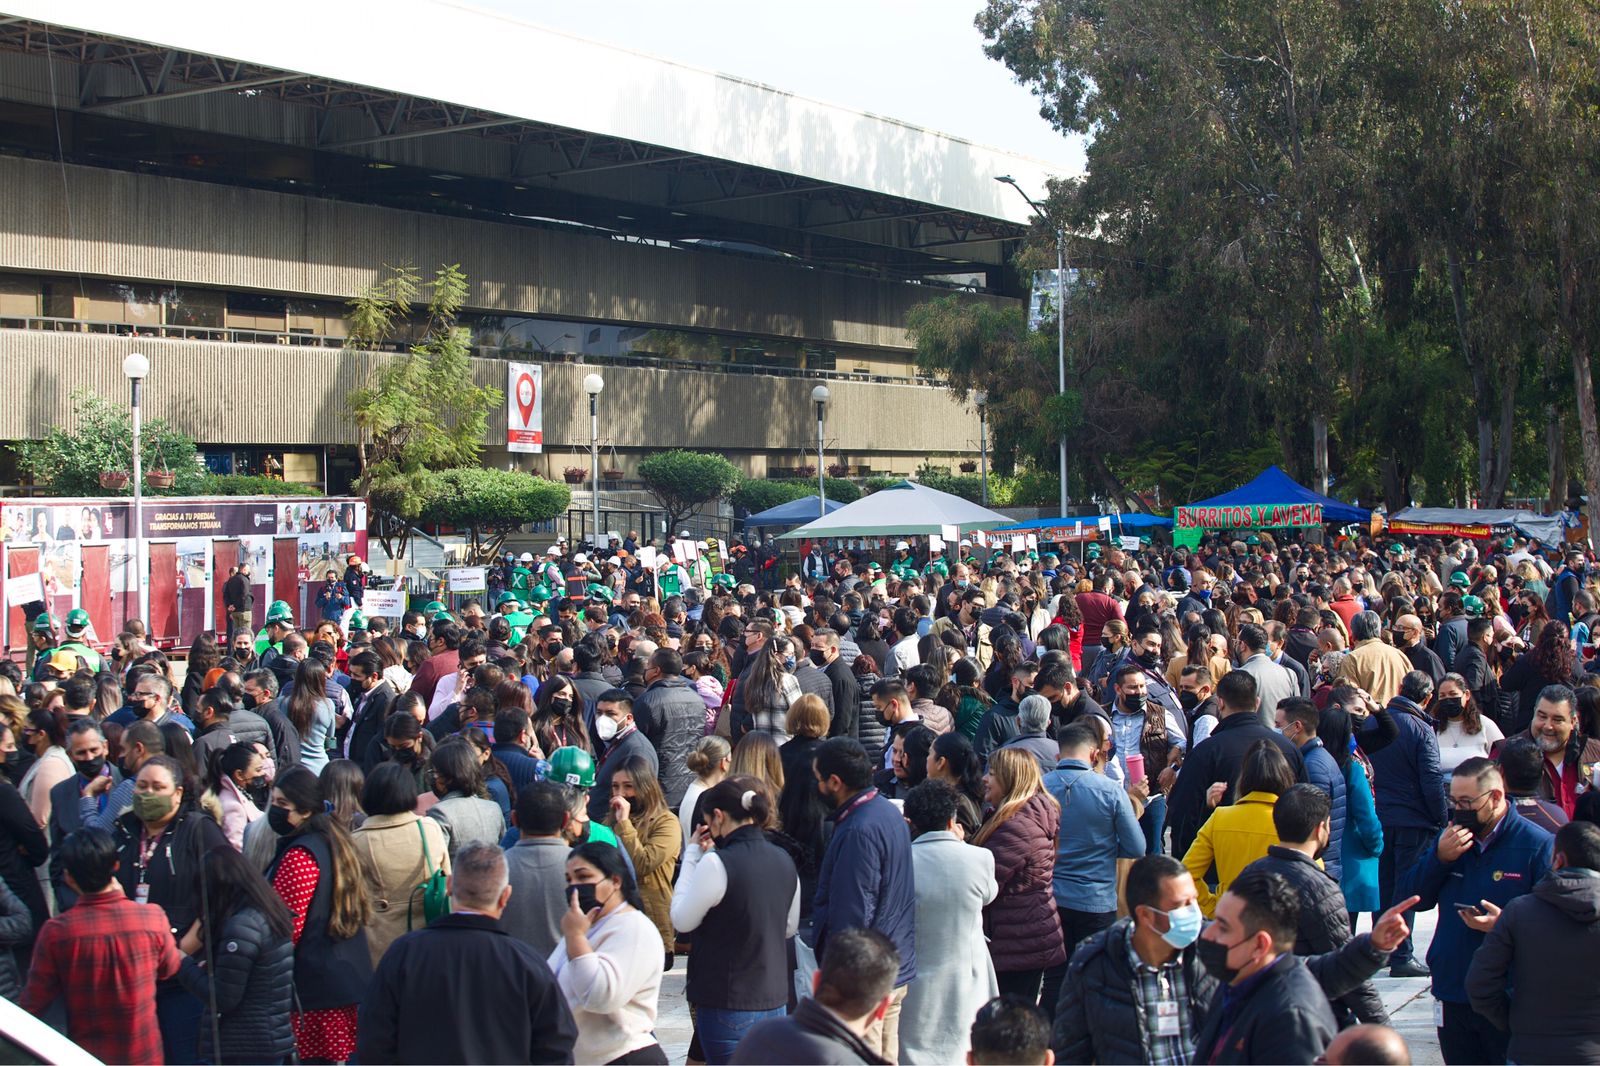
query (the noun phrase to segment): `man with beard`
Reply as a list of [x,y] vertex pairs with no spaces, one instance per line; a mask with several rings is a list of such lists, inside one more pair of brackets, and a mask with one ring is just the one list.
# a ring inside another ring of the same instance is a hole
[[[50,789],[51,811],[48,824],[50,839],[59,843],[83,826],[85,810],[97,815],[104,814],[112,790],[122,782],[122,774],[106,760],[107,749],[105,739],[98,725],[84,718],[73,723],[67,731],[66,744],[67,753],[77,772]],[[51,852],[49,871],[58,911],[67,910],[76,900],[76,893],[66,884],[59,846]]]
[[1559,805],[1571,820],[1574,813],[1578,793],[1591,785],[1585,768],[1600,762],[1600,739],[1584,737],[1578,730],[1575,691],[1564,685],[1549,685],[1540,692],[1529,728],[1511,739],[1530,737],[1537,743],[1544,754],[1543,772],[1537,792],[1538,797]]

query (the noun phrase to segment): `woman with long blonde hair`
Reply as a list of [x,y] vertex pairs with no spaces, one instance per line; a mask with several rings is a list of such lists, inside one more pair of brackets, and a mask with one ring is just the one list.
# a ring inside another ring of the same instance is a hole
[[771,734],[753,731],[740,740],[733,750],[728,776],[741,776],[757,778],[766,786],[768,799],[772,801],[769,822],[762,828],[771,829],[778,828],[777,799],[783,794],[785,775],[779,747]]
[[1052,886],[1060,814],[1059,805],[1044,787],[1037,760],[1023,749],[1003,748],[993,753],[985,780],[985,798],[992,811],[972,842],[993,852],[999,894],[984,910],[984,926],[1001,993],[1013,993],[1034,1004],[1039,999],[1045,971],[1065,961],[1066,953]]

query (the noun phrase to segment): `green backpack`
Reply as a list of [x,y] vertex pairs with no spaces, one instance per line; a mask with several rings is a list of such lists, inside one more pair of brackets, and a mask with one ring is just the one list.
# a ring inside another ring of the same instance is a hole
[[[414,904],[417,894],[421,894],[425,925],[449,912],[447,881],[441,866],[435,867],[432,862],[430,852],[421,818],[418,818],[417,824],[424,855],[425,880],[413,889],[410,903]],[[413,928],[413,908],[408,904],[407,919],[408,932]]]

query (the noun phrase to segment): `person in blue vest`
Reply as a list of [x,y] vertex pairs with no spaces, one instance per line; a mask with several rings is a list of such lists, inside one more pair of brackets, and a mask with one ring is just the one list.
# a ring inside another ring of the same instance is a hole
[[1342,839],[1346,822],[1347,794],[1344,777],[1338,763],[1317,735],[1321,714],[1310,699],[1293,698],[1282,701],[1276,708],[1275,729],[1297,747],[1301,753],[1309,782],[1328,794],[1330,801],[1331,836],[1322,857],[1325,872],[1337,883],[1342,877]]
[[1464,982],[1473,958],[1504,905],[1530,892],[1551,867],[1554,836],[1517,813],[1508,798],[1500,769],[1486,757],[1464,760],[1454,771],[1449,784],[1450,824],[1439,834],[1434,847],[1426,850],[1415,865],[1399,875],[1399,894],[1420,896],[1419,908],[1439,907],[1438,924],[1428,953],[1441,1053],[1447,1064],[1507,1061],[1509,1036],[1472,1008]]

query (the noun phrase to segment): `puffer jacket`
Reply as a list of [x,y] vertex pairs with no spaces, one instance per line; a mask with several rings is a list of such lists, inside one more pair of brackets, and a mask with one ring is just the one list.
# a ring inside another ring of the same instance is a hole
[[[200,1025],[200,1052],[203,1061],[236,1062],[282,1062],[295,1048],[290,1018],[294,985],[294,946],[289,936],[276,934],[261,911],[245,905],[224,920],[212,950],[221,1056],[212,1050],[212,1030],[209,1024]],[[211,989],[201,955],[184,957],[178,981],[209,1010]]]
[[[1297,891],[1301,906],[1294,953],[1303,956],[1319,955],[1339,949],[1352,938],[1345,899],[1338,883],[1325,868],[1319,868],[1311,858],[1293,849],[1273,844],[1265,858],[1257,860],[1245,869],[1263,870],[1283,876]],[[1342,1011],[1347,1010],[1364,1024],[1388,1024],[1389,1016],[1374,986],[1368,980],[1334,1003],[1335,1016],[1343,1023]]]
[[1347,816],[1347,791],[1343,773],[1320,739],[1314,737],[1300,748],[1309,782],[1327,793],[1331,800],[1330,814],[1331,832],[1329,844],[1323,856],[1324,869],[1336,883],[1342,877],[1342,842]]
[[858,739],[876,768],[887,738],[887,727],[879,715],[870,695],[871,689],[880,679],[879,675],[868,673],[858,677],[860,688],[860,701],[858,715]]
[[997,973],[1047,968],[1065,961],[1066,953],[1052,889],[1060,810],[1048,793],[1042,791],[1033,796],[982,842],[994,855],[998,896],[984,911],[984,930]]
[[33,921],[28,906],[4,882],[0,880],[0,997],[12,1002],[17,1002],[21,993],[22,981],[14,950],[31,942],[33,937]]

